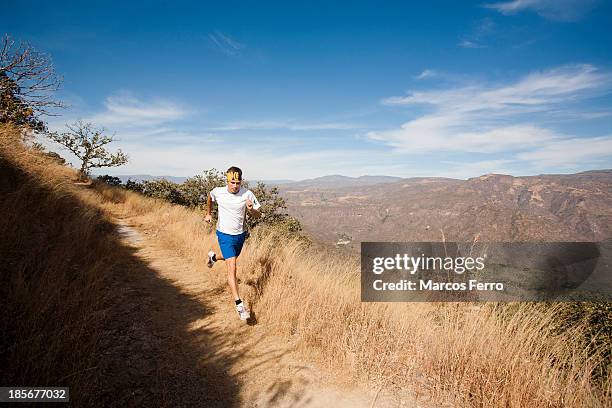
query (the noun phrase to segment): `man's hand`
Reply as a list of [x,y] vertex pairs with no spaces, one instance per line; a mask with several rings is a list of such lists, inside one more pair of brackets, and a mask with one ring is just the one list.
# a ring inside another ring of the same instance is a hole
[[211,223],[212,219],[211,214],[207,214],[204,219],[206,222]]
[[253,207],[253,202],[248,198],[247,197],[246,202],[247,212],[252,218],[257,219],[261,217],[261,212]]

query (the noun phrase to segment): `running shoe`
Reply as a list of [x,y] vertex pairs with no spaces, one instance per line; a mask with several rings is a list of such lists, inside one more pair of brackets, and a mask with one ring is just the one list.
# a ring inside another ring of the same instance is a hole
[[210,269],[213,266],[217,259],[216,258],[216,254],[211,249],[208,254],[208,260],[207,265]]
[[246,305],[243,300],[242,302],[235,306],[241,320],[246,320],[250,318],[250,314],[248,310],[247,309]]

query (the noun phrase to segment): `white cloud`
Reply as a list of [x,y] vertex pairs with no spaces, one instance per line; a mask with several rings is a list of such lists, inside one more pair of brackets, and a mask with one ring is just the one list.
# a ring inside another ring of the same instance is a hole
[[[492,86],[473,85],[457,88],[415,92],[407,96],[386,98],[382,104],[403,106],[422,105],[429,106],[433,111],[405,123],[398,129],[384,131],[368,132],[368,137],[392,146],[396,151],[403,153],[452,152],[458,153],[505,154],[505,160],[540,161],[547,163],[561,163],[560,156],[567,162],[585,159],[590,155],[600,157],[595,145],[605,152],[609,143],[593,138],[573,138],[538,125],[538,119],[545,117],[548,111],[561,106],[566,110],[571,110],[571,104],[589,97],[610,92],[610,75],[599,71],[593,66],[584,64],[566,66],[531,74],[511,84]],[[563,150],[575,147],[575,152],[564,155]]]
[[601,164],[599,166],[609,167],[612,163],[612,135],[608,135],[603,137],[587,138],[571,138],[562,140],[558,140],[554,143],[544,145],[532,151],[521,153],[517,155],[518,159],[529,161],[538,167],[558,166],[593,165]]
[[423,80],[429,80],[434,79],[438,81],[448,83],[463,84],[471,82],[475,79],[468,75],[452,73],[436,69],[425,69],[420,73],[413,78],[420,81]]
[[445,111],[454,111],[464,113],[486,110],[492,112],[505,114],[540,110],[549,105],[598,93],[609,90],[611,79],[610,75],[599,72],[594,66],[587,64],[564,66],[550,70],[533,73],[515,83],[510,85],[486,88],[482,86],[475,86],[420,92],[416,92],[404,97],[392,97],[383,100],[383,104],[394,105],[405,105],[418,104],[433,105]]
[[[105,127],[109,134],[116,132],[116,142],[109,146],[111,150],[120,148],[130,156],[129,162],[122,167],[100,170],[109,174],[141,174],[190,176],[210,167],[225,168],[238,162],[250,169],[251,178],[305,178],[338,172],[338,166],[343,166],[347,173],[356,173],[372,154],[368,151],[349,151],[343,148],[335,149],[319,145],[319,142],[306,140],[297,131],[324,130],[355,130],[363,126],[341,122],[306,122],[294,120],[285,120],[250,122],[233,122],[214,128],[197,127],[192,121],[186,128],[183,120],[191,113],[179,104],[158,98],[145,102],[128,92],[123,92],[105,98],[103,112],[63,119],[53,124],[53,130],[65,131],[64,122],[70,123],[79,118],[94,122],[96,126]],[[256,138],[250,133],[226,135],[222,131],[242,130],[286,130],[285,135],[278,135],[279,132],[259,132]],[[49,148],[59,152],[75,165],[78,160],[55,144],[49,143]]]
[[165,123],[184,118],[189,112],[184,108],[175,103],[159,99],[154,100],[150,102],[144,102],[132,96],[128,93],[122,93],[107,97],[104,103],[106,111],[88,117],[83,120],[89,121],[102,126],[109,127],[117,126],[134,127],[155,126]]
[[324,123],[309,123],[287,120],[285,121],[269,121],[247,122],[235,122],[226,124],[219,126],[207,128],[208,130],[215,131],[255,130],[262,130],[283,129],[296,131],[309,130],[351,130],[364,128],[364,126],[355,124],[334,122]]
[[596,0],[513,0],[509,1],[487,4],[484,7],[494,9],[505,15],[511,15],[523,11],[533,11],[545,18],[556,21],[575,21],[580,19],[594,7],[598,1]]
[[186,176],[192,176],[210,168],[225,169],[232,165],[241,166],[247,179],[291,179],[296,180],[338,173],[357,176],[363,174],[364,165],[384,163],[385,154],[361,150],[335,149],[322,148],[309,151],[293,151],[282,146],[265,144],[237,144],[225,139],[211,139],[203,138],[199,142],[185,145],[170,144],[162,145],[144,144],[127,140],[121,143],[121,148],[130,154],[130,161],[124,166],[102,171],[109,174],[140,174]]
[[520,150],[556,140],[556,135],[549,130],[532,125],[513,125],[493,128],[486,130],[462,131],[458,129],[467,125],[459,123],[460,118],[454,122],[449,116],[428,115],[414,120],[402,125],[401,129],[382,132],[369,132],[369,137],[374,140],[384,141],[402,153],[415,153],[447,151],[452,152],[485,153],[504,153]]
[[430,69],[424,69],[417,77],[416,75],[416,79],[420,80],[424,79],[431,78],[438,76],[438,72],[435,71]]

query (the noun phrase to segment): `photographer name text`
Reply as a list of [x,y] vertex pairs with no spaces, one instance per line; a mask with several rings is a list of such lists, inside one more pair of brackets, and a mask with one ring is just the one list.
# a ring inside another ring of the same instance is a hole
[[[413,256],[397,254],[393,257],[375,257],[372,261],[372,274],[380,275],[387,271],[405,271],[412,275],[416,274],[419,270],[424,271],[439,271],[452,272],[457,275],[463,275],[466,271],[473,272],[482,271],[485,267],[485,257],[439,257]],[[480,282],[476,278],[458,282],[448,281],[438,282],[431,279],[422,279],[416,280],[401,279],[395,282],[387,282],[382,279],[377,279],[372,282],[373,289],[377,291],[504,291],[504,284],[500,282]]]

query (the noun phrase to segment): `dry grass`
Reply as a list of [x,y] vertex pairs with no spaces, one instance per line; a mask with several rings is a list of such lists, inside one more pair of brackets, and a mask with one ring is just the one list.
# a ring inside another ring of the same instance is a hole
[[[609,376],[596,384],[591,373],[602,357],[597,352],[587,355],[581,342],[585,328],[578,324],[565,331],[556,330],[562,304],[535,305],[531,304],[362,304],[359,299],[359,259],[334,255],[266,230],[259,230],[248,240],[238,266],[242,289],[261,323],[266,324],[271,331],[294,340],[303,355],[361,380],[388,386],[407,387],[418,393],[433,394],[438,401],[473,406],[500,407],[585,407],[610,406],[612,402],[612,382]],[[215,241],[200,213],[99,184],[89,191],[73,186],[74,172],[54,165],[27,150],[15,148],[9,131],[1,130],[0,137],[3,178],[0,184],[3,240],[0,249],[10,272],[1,275],[7,320],[3,320],[2,367],[19,367],[21,372],[3,371],[3,379],[40,379],[39,385],[62,376],[85,372],[91,363],[87,356],[96,349],[95,330],[105,324],[105,316],[98,314],[100,287],[113,276],[107,272],[114,255],[105,236],[110,234],[106,211],[121,214],[154,230],[158,240],[204,267],[205,254]],[[71,384],[77,392],[86,393],[86,382],[96,379],[80,373],[78,382]],[[216,283],[223,286],[222,273]]]
[[[217,395],[227,395],[224,401],[229,407],[236,404],[235,385],[220,367],[236,358],[233,353],[221,353],[219,361],[209,357],[203,365],[188,358],[191,353],[203,356],[221,345],[206,332],[201,332],[206,350],[195,343],[186,328],[191,314],[207,314],[207,305],[185,296],[175,287],[157,276],[156,271],[136,255],[134,249],[124,244],[117,232],[115,222],[108,210],[118,204],[131,214],[153,214],[169,207],[162,202],[141,199],[138,195],[116,189],[98,190],[77,181],[76,173],[25,147],[15,129],[0,127],[0,224],[0,308],[3,312],[0,328],[0,384],[8,386],[70,386],[70,403],[75,406],[139,406],[144,399],[166,407],[184,401],[208,401],[206,394],[211,386],[208,376],[214,375],[214,383],[224,389],[210,388]],[[168,302],[185,314],[177,317],[155,312]],[[178,352],[149,356],[145,350],[171,350]],[[145,305],[153,305],[153,313]],[[159,372],[169,366],[169,372]],[[162,331],[163,337],[154,337]]]
[[0,327],[2,334],[0,352],[2,370],[0,376],[3,385],[22,385],[35,386],[67,384],[71,387],[71,401],[77,404],[87,402],[87,396],[95,385],[95,353],[97,349],[97,334],[106,323],[102,304],[105,300],[102,290],[112,275],[109,271],[115,263],[116,250],[112,239],[114,228],[97,205],[97,195],[84,193],[75,185],[76,173],[23,146],[15,129],[0,126],[0,211],[3,215],[0,219],[0,252],[2,259],[0,295],[3,318]]
[[[437,400],[464,406],[503,407],[585,407],[610,406],[612,393],[610,376],[597,383],[593,379],[593,370],[601,361],[603,353],[586,354],[583,342],[585,327],[575,323],[570,330],[560,331],[558,317],[565,304],[483,304],[453,303],[385,304],[360,302],[358,258],[334,255],[268,230],[255,230],[241,255],[239,269],[242,294],[246,293],[259,320],[278,334],[296,340],[297,346],[306,358],[316,360],[330,368],[350,372],[357,379],[387,386],[410,387],[416,393],[432,393]],[[206,252],[214,241],[199,213],[128,194],[125,203],[118,206],[127,214],[133,211],[140,223],[157,228],[157,237],[169,247],[203,264]],[[219,275],[218,285],[223,285],[223,275]]]
[[602,354],[587,355],[580,341],[584,327],[576,325],[570,330],[559,333],[557,317],[564,304],[549,304],[546,309],[535,304],[484,305],[466,304],[392,304],[360,303],[359,298],[359,265],[354,261],[320,259],[320,252],[293,244],[278,246],[270,235],[262,234],[250,242],[245,257],[248,261],[244,268],[266,278],[264,287],[258,286],[255,299],[260,318],[285,336],[297,336],[300,347],[306,355],[317,358],[332,368],[341,368],[369,381],[406,386],[426,388],[440,400],[449,399],[461,405],[494,407],[551,406],[605,406],[610,404],[610,377],[600,384],[593,383],[592,372],[602,358]]

